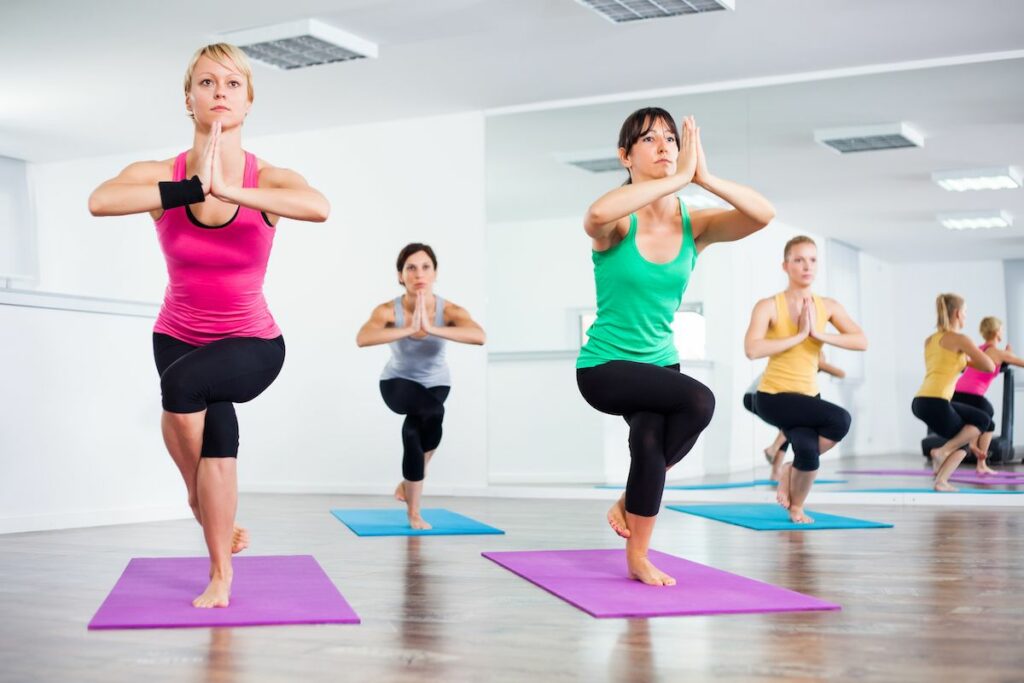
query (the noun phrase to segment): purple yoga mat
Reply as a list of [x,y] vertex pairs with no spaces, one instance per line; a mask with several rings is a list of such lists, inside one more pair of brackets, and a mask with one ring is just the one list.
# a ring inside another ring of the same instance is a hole
[[233,558],[234,575],[230,605],[224,608],[199,609],[192,606],[191,602],[208,584],[209,559],[202,557],[151,558],[133,558],[89,624],[88,629],[164,628],[339,623],[360,623],[359,618],[311,555],[294,556],[254,556]]
[[[980,475],[973,471],[959,470],[951,475],[950,480],[962,483],[989,485],[1005,485],[1024,484],[1024,473],[1014,472],[998,472],[994,474]],[[867,469],[865,470],[842,470],[837,473],[846,474],[892,476],[911,476],[934,477],[933,472],[929,469]]]
[[677,580],[676,586],[649,586],[628,578],[624,550],[557,550],[553,551],[485,552],[483,556],[593,616],[600,618],[669,616],[828,610],[840,610],[840,606],[782,588],[655,551],[649,551],[650,561]]

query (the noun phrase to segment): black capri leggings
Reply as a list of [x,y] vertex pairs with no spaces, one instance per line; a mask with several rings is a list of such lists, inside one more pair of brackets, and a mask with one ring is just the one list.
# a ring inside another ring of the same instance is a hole
[[425,475],[425,453],[434,450],[439,446],[442,436],[442,427],[444,415],[444,403],[450,392],[450,386],[436,386],[427,388],[415,381],[399,378],[380,381],[380,392],[387,406],[394,412],[406,416],[402,428],[403,456],[402,466],[403,478],[407,481],[415,482],[424,480]]
[[[757,416],[756,406],[754,404],[756,392],[748,392],[743,395],[743,405],[746,410]],[[778,449],[784,453],[788,451],[789,441],[785,440]]]
[[989,432],[994,432],[995,427],[994,418],[995,413],[994,408],[987,398],[981,395],[973,394],[962,392],[955,392],[952,398],[952,403],[966,405],[983,411],[989,416],[989,428],[982,431]]
[[914,397],[912,404],[912,411],[915,417],[923,421],[931,431],[945,439],[951,439],[962,430],[965,425],[973,425],[983,432],[994,431],[994,426],[990,416],[980,409],[958,402],[951,402],[941,398],[933,397]]
[[584,399],[594,408],[604,413],[623,416],[629,427],[629,446],[631,461],[625,494],[626,512],[647,517],[655,516],[659,511],[665,483],[666,469],[680,461],[693,447],[700,434],[709,424],[714,413],[715,399],[710,389],[698,381],[680,373],[678,364],[665,367],[628,361],[611,361],[594,367],[577,370],[577,384]]
[[819,436],[838,443],[847,435],[851,424],[850,414],[842,407],[815,397],[794,393],[771,394],[758,391],[754,400],[757,415],[770,424],[781,429],[793,446],[794,458],[793,466],[798,470],[808,472],[818,470],[820,463]]
[[163,333],[153,333],[154,362],[160,375],[163,409],[173,413],[194,413],[206,409],[201,457],[237,457],[239,442],[238,424],[233,404],[248,402],[263,392],[278,376],[285,358],[285,345],[282,335],[270,340],[255,338],[227,338],[202,346],[193,346]]

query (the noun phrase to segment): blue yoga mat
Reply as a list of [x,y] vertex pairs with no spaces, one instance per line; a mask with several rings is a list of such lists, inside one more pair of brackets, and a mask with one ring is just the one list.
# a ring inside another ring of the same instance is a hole
[[[666,485],[664,490],[711,490],[745,488],[752,488],[756,486],[775,486],[778,482],[774,480],[764,479],[741,482],[731,482],[712,484],[680,485]],[[815,481],[815,484],[840,484],[847,483],[847,480],[831,479],[821,479]],[[600,485],[595,488],[623,490],[625,486],[611,485]]]
[[807,510],[807,514],[815,520],[812,524],[797,524],[790,521],[787,511],[780,506],[772,504],[712,504],[708,505],[667,505],[669,509],[756,530],[798,530],[876,528],[892,528],[891,524],[846,517]]
[[849,489],[837,490],[836,493],[851,493],[855,492],[860,493],[955,493],[978,494],[1024,494],[1023,490],[1001,490],[979,489],[968,489],[962,488],[955,492],[940,492],[930,488],[908,488],[881,488]]
[[332,509],[331,513],[359,536],[414,536],[449,535],[504,534],[504,531],[445,509],[425,509],[421,511],[422,517],[434,528],[426,530],[415,530],[410,527],[406,511],[402,509]]

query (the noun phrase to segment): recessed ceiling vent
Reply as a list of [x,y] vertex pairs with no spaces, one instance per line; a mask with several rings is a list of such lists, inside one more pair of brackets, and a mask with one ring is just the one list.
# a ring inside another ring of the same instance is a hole
[[724,10],[734,10],[735,0],[577,0],[577,2],[593,10],[613,23],[623,23]]
[[221,39],[238,46],[253,60],[284,70],[289,70],[325,64],[377,57],[378,49],[376,44],[315,19],[306,19],[291,22],[221,34]]
[[813,133],[815,141],[842,154],[858,152],[875,151],[924,146],[924,136],[904,122],[899,123],[817,130]]

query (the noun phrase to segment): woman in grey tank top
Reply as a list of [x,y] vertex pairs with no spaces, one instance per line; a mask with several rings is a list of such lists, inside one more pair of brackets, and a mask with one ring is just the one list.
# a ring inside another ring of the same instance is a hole
[[405,294],[375,307],[370,317],[357,334],[356,344],[361,347],[388,343],[391,349],[391,357],[381,375],[380,390],[386,404],[392,411],[406,416],[402,428],[403,458],[403,480],[396,489],[395,498],[407,504],[410,526],[415,529],[430,529],[431,525],[422,518],[420,502],[426,466],[441,441],[445,401],[450,390],[450,375],[445,356],[445,341],[482,345],[485,341],[485,333],[466,310],[433,294],[433,285],[436,278],[437,259],[430,245],[412,242],[401,250],[396,264],[399,284],[405,288]]

